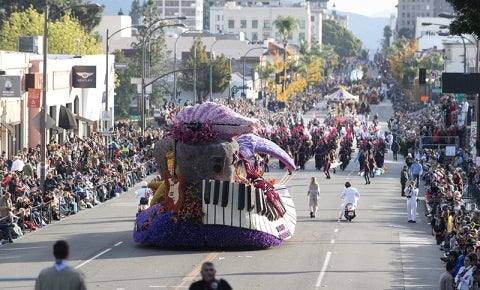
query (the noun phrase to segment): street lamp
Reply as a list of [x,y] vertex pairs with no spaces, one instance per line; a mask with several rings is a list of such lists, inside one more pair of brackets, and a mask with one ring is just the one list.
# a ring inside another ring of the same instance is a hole
[[[106,30],[106,35],[105,42],[106,46],[105,50],[106,62],[105,71],[106,69],[105,76],[105,110],[106,114],[108,114],[109,108],[109,91],[110,93],[109,86],[109,70],[110,72],[109,65],[109,42],[112,37],[122,31],[126,29],[137,28],[141,28],[145,29],[147,27],[144,25],[134,25],[130,26],[124,27],[118,30],[111,34],[109,34],[109,29]],[[108,128],[108,120],[105,120],[104,125],[105,134],[106,140],[106,149],[107,151],[105,156],[109,157],[108,156]]]
[[245,90],[245,73],[246,61],[246,57],[248,54],[250,52],[254,50],[263,49],[261,50],[266,49],[263,47],[255,47],[246,51],[246,52],[243,57],[243,74],[242,91],[242,95],[246,97]]
[[213,56],[213,46],[221,39],[216,39],[212,44],[210,47],[210,60],[209,58],[210,66],[210,86],[209,84],[210,92],[210,100],[212,100],[213,96],[213,62],[212,64]]
[[[140,99],[141,107],[141,133],[143,137],[146,125],[145,110],[145,93],[146,88],[145,83],[145,78],[146,70],[145,72],[146,53],[145,48],[146,50],[146,42],[147,36],[151,33],[150,29],[156,24],[163,21],[174,20],[183,20],[187,18],[184,16],[180,16],[178,17],[157,19],[153,21],[144,29],[144,33],[142,37],[142,61],[141,66],[142,64],[141,79],[141,101]],[[166,27],[184,27],[184,25],[182,24],[177,23],[175,24],[160,25],[161,28]]]
[[285,37],[284,36],[283,42],[283,46],[284,50],[283,57],[284,67],[283,72],[282,89],[282,94],[285,90],[286,74],[287,67],[286,62],[286,49],[288,42],[287,38]]
[[177,37],[174,44],[174,61],[173,65],[174,77],[173,83],[174,81],[173,87],[174,85],[174,99],[176,102],[178,93],[177,92],[177,43],[180,38],[185,34],[192,32],[196,32],[201,33],[204,31],[196,30],[185,30],[177,36]]
[[[46,136],[47,104],[47,71],[48,49],[48,34],[49,4],[49,0],[45,0],[44,15],[44,21],[43,44],[43,54],[42,87],[42,103],[40,115],[40,181],[40,187],[42,187],[45,181],[46,171],[45,173],[46,151],[46,147],[47,143]],[[75,6],[76,7],[83,7],[89,9],[97,9],[102,6],[94,2],[81,5]]]

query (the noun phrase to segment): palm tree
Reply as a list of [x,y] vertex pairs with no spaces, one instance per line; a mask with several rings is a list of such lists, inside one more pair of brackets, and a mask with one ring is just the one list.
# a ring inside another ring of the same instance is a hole
[[283,45],[284,49],[283,58],[284,65],[283,74],[282,89],[282,93],[285,89],[286,71],[286,49],[288,42],[288,38],[291,33],[298,28],[298,20],[294,18],[291,16],[283,17],[285,16],[278,16],[274,21],[273,23],[282,37],[283,39]]

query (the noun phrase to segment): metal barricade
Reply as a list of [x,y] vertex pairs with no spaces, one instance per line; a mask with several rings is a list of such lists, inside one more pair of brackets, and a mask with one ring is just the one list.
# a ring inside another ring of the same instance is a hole
[[429,148],[433,149],[440,148],[444,148],[447,146],[454,146],[457,148],[459,147],[460,141],[458,136],[420,136],[420,147],[423,148]]

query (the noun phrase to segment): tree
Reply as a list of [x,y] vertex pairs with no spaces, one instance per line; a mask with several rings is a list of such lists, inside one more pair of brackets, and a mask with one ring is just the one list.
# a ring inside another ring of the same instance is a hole
[[131,84],[131,78],[138,76],[138,65],[136,66],[126,58],[124,54],[118,50],[114,52],[116,62],[129,63],[128,68],[124,70],[115,70],[115,103],[114,101],[115,108],[115,117],[121,119],[127,118],[130,114],[129,106],[134,99],[138,98],[137,89],[134,85]]
[[307,86],[317,84],[323,80],[323,69],[325,65],[325,60],[322,56],[322,52],[320,44],[314,44],[309,48],[305,46],[303,41],[300,46],[300,53],[302,54],[299,60],[300,64],[299,65],[298,71],[306,80]]
[[283,73],[282,92],[285,91],[286,69],[287,71],[286,60],[286,56],[287,52],[286,50],[288,39],[291,33],[298,28],[298,20],[294,18],[291,16],[278,16],[274,21],[273,23],[282,37],[284,47],[283,56],[283,60],[285,64],[284,66]]
[[419,59],[416,53],[418,49],[418,44],[416,40],[410,40],[406,38],[401,38],[396,41],[392,46],[387,53],[387,60],[390,66],[392,76],[398,80],[403,84],[404,88],[408,88],[412,86],[418,71],[418,67]]
[[402,38],[406,38],[409,39],[413,38],[413,34],[411,30],[409,28],[403,27],[398,32],[398,39]]
[[323,20],[322,24],[323,26],[322,43],[326,45],[332,45],[335,51],[339,56],[341,58],[355,57],[360,51],[362,47],[362,42],[352,34],[352,32],[348,30],[333,20]]
[[[188,57],[182,62],[181,67],[182,71],[179,76],[178,85],[186,91],[194,92],[194,86],[196,86],[196,90],[197,100],[194,102],[199,102],[208,96],[210,91],[210,62],[203,43],[201,40],[196,40],[190,50]],[[229,87],[229,80],[227,80],[227,75],[231,73],[230,61],[223,55],[212,58],[212,92],[215,93],[223,92]]]
[[383,30],[382,48],[383,52],[384,51],[390,46],[390,39],[392,36],[393,35],[391,27],[388,25],[386,25]]
[[[198,98],[193,102],[198,102],[207,96],[209,92],[209,83],[208,57],[203,42],[200,40],[196,40],[192,46],[190,50],[189,56],[181,63],[181,68],[185,70],[180,73],[178,83],[185,91],[189,91],[194,93]],[[194,91],[196,86],[196,94]]]
[[[142,21],[148,26],[153,23],[154,25],[147,30],[143,29],[139,29],[139,33],[136,42],[132,43],[132,47],[136,50],[133,67],[137,76],[142,76],[142,65],[145,65],[145,76],[154,79],[159,76],[165,74],[166,60],[167,54],[166,50],[165,37],[163,30],[165,23],[162,22],[155,24],[156,19],[158,19],[159,12],[154,2],[150,0],[143,3],[141,7]],[[147,96],[149,99],[151,104],[157,105],[163,102],[163,98],[165,97],[165,90],[155,82],[152,86],[152,92]],[[145,46],[145,63],[143,63],[143,58],[142,54],[144,44]]]
[[[48,52],[54,54],[77,54],[77,44],[76,40],[79,40],[80,50],[82,54],[98,54],[102,51],[100,45],[95,37],[86,33],[79,23],[67,14],[60,19],[51,23],[49,27],[49,33]],[[18,38],[21,36],[39,36],[44,34],[44,17],[31,7],[22,12],[15,12],[10,15],[9,19],[3,22],[0,29],[0,49],[14,51],[18,51]]]
[[[72,0],[68,1],[60,0],[49,0],[49,19],[53,21],[63,18],[66,14],[70,14],[72,18],[76,19],[85,30],[88,33],[92,32],[95,27],[100,23],[102,14],[104,9],[104,5],[98,8],[91,8],[79,7],[85,2],[82,0]],[[0,0],[0,7],[4,9],[4,13],[0,13],[0,25],[9,18],[12,13],[24,12],[26,10],[32,8],[41,14],[44,12],[45,6],[45,1],[31,0],[18,0],[14,1],[8,0]]]
[[451,33],[456,35],[469,34],[473,34],[480,37],[480,24],[479,20],[480,2],[476,0],[445,0],[451,4],[455,11],[455,17],[450,24],[450,29]]
[[142,15],[142,5],[141,5],[139,0],[133,0],[131,5],[131,9],[129,14],[132,20],[132,24],[135,25],[141,24],[140,23],[140,22]]

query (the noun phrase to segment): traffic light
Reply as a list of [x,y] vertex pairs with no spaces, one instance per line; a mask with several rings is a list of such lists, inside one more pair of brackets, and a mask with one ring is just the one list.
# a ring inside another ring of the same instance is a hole
[[276,73],[275,76],[275,83],[277,84],[281,84],[280,79],[281,73]]
[[426,69],[424,68],[419,68],[419,84],[422,85],[426,84]]

